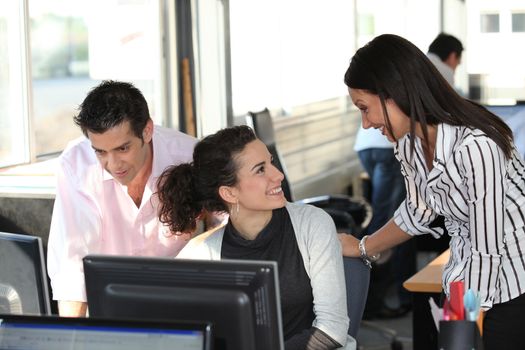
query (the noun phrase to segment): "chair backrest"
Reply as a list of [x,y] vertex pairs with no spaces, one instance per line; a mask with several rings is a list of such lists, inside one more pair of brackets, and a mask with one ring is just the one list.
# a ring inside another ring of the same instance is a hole
[[267,147],[273,157],[274,165],[285,175],[281,185],[286,199],[291,202],[293,201],[291,190],[287,177],[287,172],[280,153],[277,148],[275,138],[273,123],[271,115],[268,109],[266,107],[264,110],[256,112],[248,112],[247,119],[248,124],[252,125],[257,136]]
[[348,316],[350,319],[350,323],[348,333],[352,337],[356,338],[361,322],[366,303],[370,279],[370,270],[363,262],[360,258],[355,258],[343,257],[343,261],[347,294],[347,304]]

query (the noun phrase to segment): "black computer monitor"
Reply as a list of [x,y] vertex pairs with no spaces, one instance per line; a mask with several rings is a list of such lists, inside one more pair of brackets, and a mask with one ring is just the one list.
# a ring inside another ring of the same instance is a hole
[[227,260],[216,261],[137,257],[105,256],[88,256],[83,259],[89,312],[94,317],[151,319],[156,320],[180,320],[211,321],[214,327],[214,350],[251,350],[284,349],[281,317],[277,266],[275,262],[261,261]]
[[210,323],[198,322],[156,322],[140,320],[118,320],[48,316],[6,315],[0,315],[0,349],[49,350],[68,350],[72,349],[95,350],[150,350],[159,349],[182,350],[211,350],[211,341],[212,327]]
[[39,237],[27,235],[0,232],[0,313],[7,314],[22,314],[45,315],[51,313],[49,294],[42,242]]

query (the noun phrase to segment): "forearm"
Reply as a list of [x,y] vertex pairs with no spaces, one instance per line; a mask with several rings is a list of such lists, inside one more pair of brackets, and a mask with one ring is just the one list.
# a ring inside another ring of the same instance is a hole
[[400,229],[395,223],[393,219],[390,219],[384,226],[368,237],[365,248],[368,256],[372,256],[394,247],[412,238],[412,236]]
[[[385,225],[367,238],[365,246],[366,252],[368,256],[372,256],[391,248],[412,238],[413,237],[400,229],[395,223],[393,219],[390,219]],[[339,239],[340,239],[344,256],[349,257],[360,257],[359,244],[359,240],[350,235],[344,234],[339,234]]]
[[87,303],[79,301],[58,301],[59,316],[64,317],[85,317],[87,313]]

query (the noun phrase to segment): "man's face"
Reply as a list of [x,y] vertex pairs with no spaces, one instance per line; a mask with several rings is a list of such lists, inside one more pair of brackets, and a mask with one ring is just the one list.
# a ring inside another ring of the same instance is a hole
[[131,129],[129,121],[126,120],[117,126],[113,127],[102,133],[93,133],[88,131],[88,137],[102,167],[107,171],[120,183],[127,186],[136,178],[137,174],[142,174],[147,172],[151,169],[144,169],[148,166],[151,167],[151,162],[149,162],[151,156],[150,143],[152,137],[153,125],[152,121],[148,122],[142,133],[143,140],[136,136]]

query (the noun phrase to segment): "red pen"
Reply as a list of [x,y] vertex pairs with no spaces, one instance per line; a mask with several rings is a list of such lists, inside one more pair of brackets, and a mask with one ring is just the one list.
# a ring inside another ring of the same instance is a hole
[[458,320],[465,320],[464,307],[463,299],[464,297],[464,285],[463,281],[456,281],[450,283],[450,308],[456,316]]

